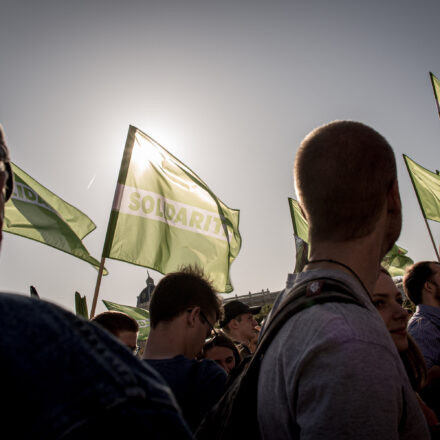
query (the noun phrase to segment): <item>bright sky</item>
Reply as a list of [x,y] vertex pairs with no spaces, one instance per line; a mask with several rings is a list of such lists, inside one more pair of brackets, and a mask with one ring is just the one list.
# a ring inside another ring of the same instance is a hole
[[[436,258],[401,155],[405,153],[432,171],[439,168],[440,124],[428,75],[430,70],[440,76],[438,25],[440,5],[437,1],[355,1],[351,0],[291,1],[131,1],[41,1],[0,0],[0,121],[4,126],[14,162],[46,187],[87,214],[98,227],[83,241],[91,254],[100,259],[128,126],[133,124],[151,136],[198,174],[229,207],[241,209],[242,250],[230,270],[235,294],[283,288],[289,271],[294,267],[295,253],[287,196],[295,197],[292,180],[293,159],[300,141],[312,128],[335,119],[355,119],[373,126],[389,140],[396,152],[403,205],[404,224],[399,242],[415,260]],[[90,309],[97,273],[90,265],[67,254],[24,238],[4,233],[0,266],[0,290],[29,294],[29,286],[34,284],[42,297],[74,311],[74,291],[86,295]],[[147,269],[107,259],[108,276],[103,278],[99,298],[132,306],[145,284]],[[432,224],[436,243],[440,243],[440,225]],[[96,312],[107,310],[100,301]],[[162,276],[150,270],[156,281]]]

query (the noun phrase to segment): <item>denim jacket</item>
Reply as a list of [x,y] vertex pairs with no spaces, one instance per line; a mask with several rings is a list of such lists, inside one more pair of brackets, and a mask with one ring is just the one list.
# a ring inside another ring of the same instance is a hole
[[0,293],[0,368],[2,384],[0,393],[3,409],[0,413],[1,431],[14,433],[10,438],[55,439],[121,438],[131,436],[159,439],[177,438],[182,439],[192,438],[171,392],[161,377],[150,367],[136,358],[110,334],[96,325],[80,318],[61,308],[45,301],[17,295]]

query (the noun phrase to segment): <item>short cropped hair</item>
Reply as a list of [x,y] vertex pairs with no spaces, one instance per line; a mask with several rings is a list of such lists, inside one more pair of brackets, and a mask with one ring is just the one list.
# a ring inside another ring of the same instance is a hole
[[151,298],[149,310],[150,314],[150,325],[154,329],[160,321],[170,321],[192,307],[198,306],[206,314],[215,314],[216,320],[220,319],[221,311],[221,301],[215,292],[210,281],[206,279],[203,272],[200,268],[192,266],[187,266],[176,272],[168,274],[160,280],[154,290]]
[[396,164],[393,150],[385,138],[373,129],[361,123],[352,121],[335,121],[314,130],[303,140],[297,153],[294,167],[295,185],[298,198],[309,224],[310,237],[320,241],[342,242],[364,237],[373,231],[388,192],[397,178]]
[[136,320],[128,315],[122,312],[116,311],[107,311],[102,313],[95,316],[91,321],[96,323],[107,330],[114,335],[117,336],[122,332],[126,331],[133,332],[139,332],[139,326]]
[[403,285],[405,293],[410,300],[416,305],[422,303],[422,295],[423,287],[425,283],[433,274],[431,266],[433,264],[438,264],[440,263],[429,261],[423,261],[415,264],[407,268],[406,272],[403,279]]

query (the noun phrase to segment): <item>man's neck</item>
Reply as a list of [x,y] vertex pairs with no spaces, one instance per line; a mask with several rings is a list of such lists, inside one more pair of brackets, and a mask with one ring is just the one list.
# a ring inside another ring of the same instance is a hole
[[322,269],[334,269],[354,276],[352,271],[357,275],[369,294],[372,293],[377,279],[382,253],[380,246],[378,246],[376,241],[368,237],[366,238],[348,242],[340,243],[323,242],[319,243],[311,243],[310,261],[325,260],[332,260],[344,264],[350,268],[349,270],[341,265],[326,261],[306,265],[305,270]]
[[168,328],[166,329],[158,327],[155,329],[151,329],[143,355],[143,359],[167,359],[172,358],[178,355],[185,355],[185,345],[183,340],[179,337],[182,332],[176,331],[172,331]]

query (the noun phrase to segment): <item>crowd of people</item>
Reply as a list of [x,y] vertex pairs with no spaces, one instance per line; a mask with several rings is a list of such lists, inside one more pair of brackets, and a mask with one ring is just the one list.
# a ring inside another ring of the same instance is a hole
[[[255,422],[260,439],[440,439],[440,263],[427,261],[409,267],[403,279],[404,296],[380,261],[400,235],[402,214],[394,153],[386,139],[372,128],[358,122],[336,121],[315,129],[302,142],[295,158],[294,177],[298,200],[309,225],[310,255],[303,272],[289,275],[289,286],[279,295],[263,324],[254,318],[261,310],[235,300],[223,304],[202,269],[189,266],[161,278],[150,300],[150,333],[142,354],[138,354],[137,336],[139,329],[136,320],[121,312],[105,312],[88,321],[44,300],[5,293],[0,295],[2,337],[0,345],[4,383],[3,430],[14,432],[13,438],[64,439],[114,438],[133,435],[159,439],[197,438],[197,429],[208,414],[215,414],[217,402],[239,381],[267,329],[300,292],[310,299],[310,305],[289,317],[265,349],[258,376]],[[0,210],[2,222],[5,202],[12,196],[13,176],[4,134],[0,126]],[[352,300],[313,302],[318,296],[341,291]],[[411,318],[403,303],[405,297],[416,306]],[[237,438],[247,435],[245,425],[237,433]]]

